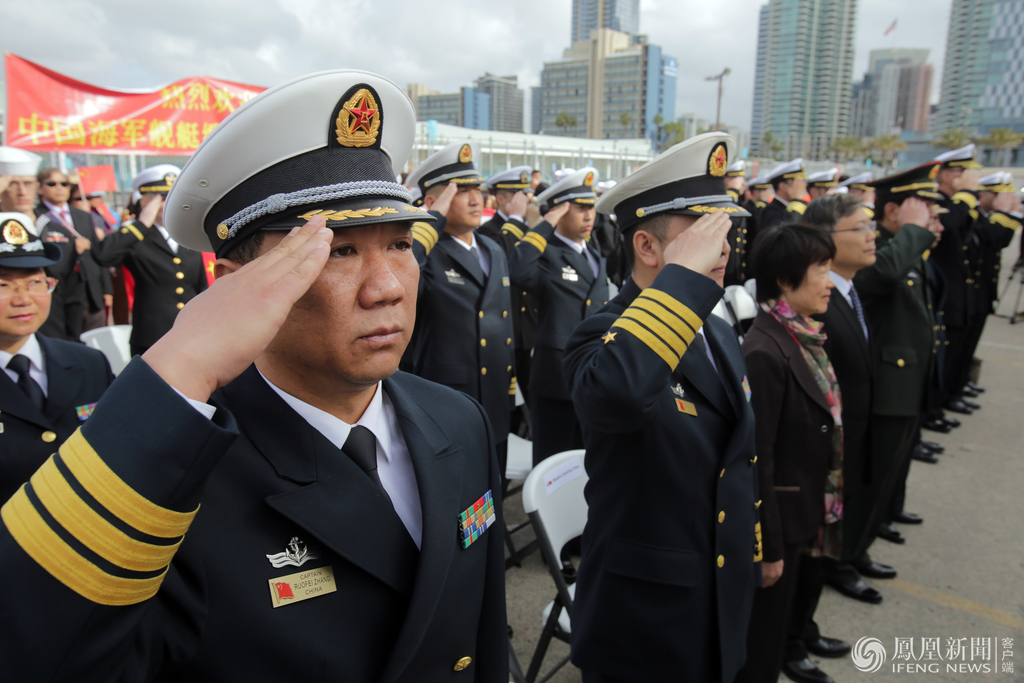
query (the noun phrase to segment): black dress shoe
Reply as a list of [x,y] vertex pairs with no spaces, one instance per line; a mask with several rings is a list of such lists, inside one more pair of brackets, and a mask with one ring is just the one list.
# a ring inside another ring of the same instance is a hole
[[812,662],[807,658],[795,661],[785,662],[782,667],[782,671],[789,679],[798,683],[834,683],[833,679],[828,675],[822,671]]
[[870,562],[854,566],[857,572],[863,576],[879,579],[891,579],[896,577],[897,573],[896,569],[888,565],[882,564],[871,560]]
[[858,577],[855,581],[841,581],[829,578],[826,582],[840,593],[850,598],[871,604],[880,604],[883,600],[882,594]]
[[906,540],[904,535],[889,524],[881,524],[879,528],[878,537],[896,544],[904,544]]
[[837,639],[821,636],[817,640],[809,641],[805,641],[805,645],[808,651],[821,657],[828,658],[840,658],[851,652],[851,645],[844,641]]
[[922,439],[918,442],[926,449],[930,452],[936,454],[936,455],[944,453],[945,447],[938,443]]
[[981,392],[978,392],[965,385],[960,392],[960,396],[968,398],[975,398],[979,396]]
[[972,411],[970,407],[965,404],[962,400],[954,398],[949,400],[944,404],[944,408],[956,413],[966,415],[971,415]]
[[979,393],[983,393],[987,390],[982,386],[970,381],[965,385],[973,391]]
[[923,428],[932,431],[940,433],[948,433],[952,431],[953,426],[949,424],[942,418],[929,418],[923,423]]
[[959,400],[965,405],[973,411],[980,410],[982,406],[978,403],[967,399],[968,398],[961,397]]
[[956,418],[948,417],[950,416],[943,415],[941,419],[946,424],[951,428],[959,428],[962,424],[960,420]]
[[917,525],[923,523],[923,519],[921,516],[911,513],[901,512],[894,516],[894,521],[902,524]]
[[939,461],[935,455],[921,444],[917,444],[912,450],[911,457],[915,460],[932,464],[937,464]]

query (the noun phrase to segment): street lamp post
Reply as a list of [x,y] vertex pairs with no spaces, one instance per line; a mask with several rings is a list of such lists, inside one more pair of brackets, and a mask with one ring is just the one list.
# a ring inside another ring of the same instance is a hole
[[715,132],[720,130],[720,118],[723,81],[724,77],[730,74],[731,72],[730,68],[726,67],[720,74],[713,76],[707,77],[705,81],[718,81],[718,90],[716,114]]

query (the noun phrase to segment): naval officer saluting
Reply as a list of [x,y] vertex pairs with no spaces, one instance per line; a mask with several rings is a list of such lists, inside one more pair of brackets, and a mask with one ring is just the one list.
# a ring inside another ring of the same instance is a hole
[[763,177],[763,181],[771,184],[774,191],[774,198],[762,211],[758,220],[758,231],[764,231],[774,225],[785,222],[798,221],[806,209],[806,204],[803,200],[807,189],[807,176],[804,170],[803,158],[798,158],[777,166]]
[[458,392],[396,370],[412,331],[419,269],[413,253],[411,221],[430,221],[394,179],[414,144],[414,109],[403,89],[380,76],[355,70],[308,75],[264,92],[238,108],[208,136],[187,164],[167,199],[167,228],[185,247],[216,252],[218,281],[184,308],[171,331],[123,371],[84,426],[3,506],[0,533],[0,582],[20,587],[0,605],[0,658],[11,680],[160,682],[346,680],[360,683],[507,682],[508,670],[502,536],[486,530],[500,519],[499,480],[492,439],[481,407]]

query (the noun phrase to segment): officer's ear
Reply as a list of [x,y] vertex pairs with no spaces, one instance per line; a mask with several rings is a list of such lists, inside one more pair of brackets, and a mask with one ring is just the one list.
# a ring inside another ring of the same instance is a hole
[[649,268],[654,269],[658,267],[658,263],[662,248],[661,242],[656,235],[642,228],[635,231],[632,237],[632,242],[634,257],[634,265],[641,263]]
[[216,259],[214,266],[214,275],[215,279],[219,279],[224,276],[232,273],[243,267],[244,264],[238,263],[226,258]]

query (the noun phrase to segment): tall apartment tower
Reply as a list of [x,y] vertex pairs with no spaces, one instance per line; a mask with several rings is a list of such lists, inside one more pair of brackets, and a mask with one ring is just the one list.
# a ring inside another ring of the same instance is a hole
[[990,52],[993,48],[989,41],[993,26],[993,11],[996,4],[1020,7],[1020,2],[998,2],[994,0],[952,0],[939,104],[931,120],[930,129],[934,135],[949,129],[964,128],[972,132],[978,130],[981,120],[980,103],[990,77],[989,66]]
[[854,83],[850,134],[861,138],[893,134],[906,130],[927,133],[930,107],[929,100],[933,70],[926,62],[929,53],[928,49],[888,48],[870,51],[869,68],[862,81]]
[[993,128],[1009,127],[1024,133],[1024,3],[1020,0],[997,0],[992,9],[993,19],[988,38],[989,57],[987,82],[980,100],[980,122],[981,132],[986,133]]
[[475,87],[478,92],[487,93],[490,97],[490,131],[524,132],[523,121],[524,92],[518,87],[517,76],[497,76],[487,73],[475,81]]
[[571,43],[589,40],[592,30],[603,28],[634,35],[639,33],[640,0],[573,0]]
[[849,129],[856,7],[856,0],[770,0],[760,10],[751,138],[753,147],[766,156],[763,137],[769,132],[783,143],[783,157],[788,158],[799,156],[811,159],[824,159],[834,139],[846,134]]

